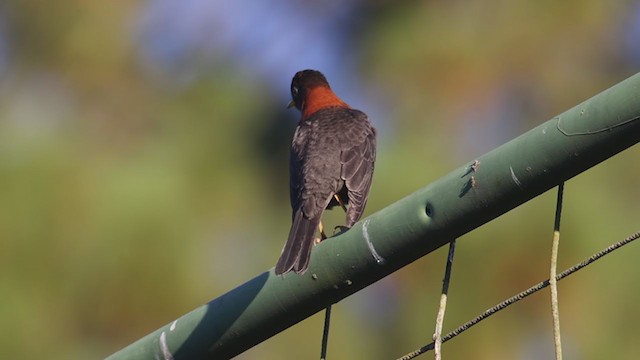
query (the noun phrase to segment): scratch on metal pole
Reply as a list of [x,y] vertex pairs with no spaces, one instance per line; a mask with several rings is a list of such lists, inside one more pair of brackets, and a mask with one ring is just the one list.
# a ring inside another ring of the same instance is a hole
[[562,117],[558,116],[554,119],[558,121],[556,123],[556,127],[564,136],[572,136],[591,135],[598,134],[604,132],[609,131],[615,128],[626,125],[635,121],[640,120],[640,115],[626,120],[622,120],[615,124],[598,129],[591,130],[587,131],[577,132],[569,132],[563,129],[560,123]]
[[522,188],[522,184],[521,183],[516,176],[512,167],[510,165],[510,170],[512,179],[518,187]]
[[170,331],[174,331],[176,327],[177,323],[178,320],[176,320],[171,324],[170,329]]
[[161,333],[160,340],[160,345],[164,358],[164,360],[174,360],[174,357],[170,351],[167,345],[166,340],[166,334],[164,331]]
[[366,219],[363,223],[362,228],[363,235],[368,247],[370,251],[370,252],[378,264],[384,264],[386,261],[383,257],[378,254],[373,245],[370,239],[368,232],[368,225],[370,220]]

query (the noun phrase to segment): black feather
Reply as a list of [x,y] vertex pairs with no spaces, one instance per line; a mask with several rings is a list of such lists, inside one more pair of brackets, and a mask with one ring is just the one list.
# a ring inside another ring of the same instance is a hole
[[275,274],[280,275],[286,273],[292,270],[300,274],[304,273],[308,267],[312,247],[314,240],[314,235],[320,221],[319,217],[312,219],[306,218],[301,211],[297,211],[294,215],[294,217],[288,239],[284,247],[281,255],[275,267]]

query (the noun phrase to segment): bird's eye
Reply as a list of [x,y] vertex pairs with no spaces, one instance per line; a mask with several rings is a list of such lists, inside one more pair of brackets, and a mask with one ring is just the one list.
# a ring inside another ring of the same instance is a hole
[[298,93],[298,88],[295,86],[293,86],[291,90],[292,94],[293,97],[297,97]]

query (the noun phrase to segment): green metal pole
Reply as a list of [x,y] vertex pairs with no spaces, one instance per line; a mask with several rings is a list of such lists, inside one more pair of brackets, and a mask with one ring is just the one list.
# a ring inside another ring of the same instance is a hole
[[275,276],[272,270],[266,272],[159,329],[112,355],[107,359],[223,359],[233,357],[298,322],[365,287],[447,243],[582,172],[640,141],[640,77],[639,73],[492,151],[468,163],[433,183],[361,221],[348,231],[324,241],[314,249],[310,269],[302,276],[289,274],[284,277]]

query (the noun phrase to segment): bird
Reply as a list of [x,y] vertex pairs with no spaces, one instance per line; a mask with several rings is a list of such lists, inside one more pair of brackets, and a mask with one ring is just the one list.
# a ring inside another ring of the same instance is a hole
[[291,82],[291,100],[287,108],[294,107],[302,113],[292,140],[290,155],[290,201],[292,209],[292,223],[288,237],[274,270],[276,275],[282,275],[292,271],[300,275],[305,273],[309,266],[311,251],[316,241],[315,235],[316,229],[320,228],[321,240],[325,238],[321,221],[324,210],[339,205],[346,211],[346,228],[350,228],[361,218],[367,202],[373,174],[376,155],[376,131],[364,112],[352,108],[333,92],[325,76],[320,71],[307,69],[297,72]]

